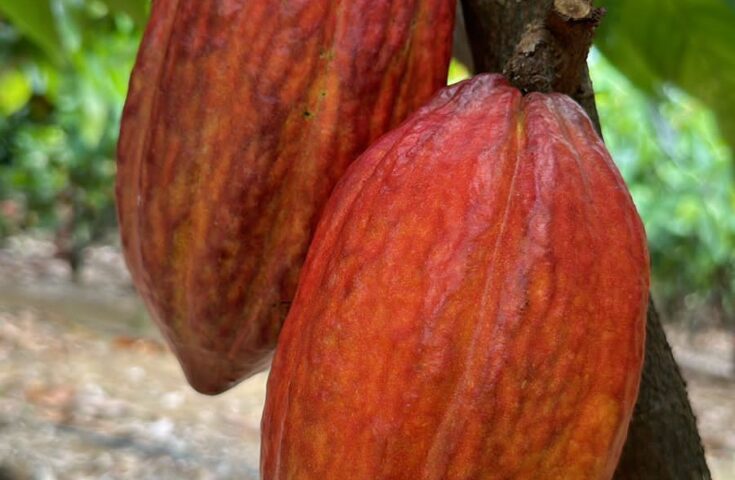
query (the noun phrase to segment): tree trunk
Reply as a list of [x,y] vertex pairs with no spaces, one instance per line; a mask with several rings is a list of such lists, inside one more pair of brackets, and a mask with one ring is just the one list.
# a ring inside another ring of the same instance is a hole
[[[594,99],[594,94],[586,65],[586,58],[594,30],[603,12],[592,8],[590,0],[462,0],[465,21],[475,72],[502,72],[521,90],[559,91],[570,95],[583,106],[600,130]],[[628,480],[711,479],[695,420],[687,395],[686,387],[671,352],[654,305],[650,301],[647,320],[646,354],[640,392],[620,462],[614,478]]]

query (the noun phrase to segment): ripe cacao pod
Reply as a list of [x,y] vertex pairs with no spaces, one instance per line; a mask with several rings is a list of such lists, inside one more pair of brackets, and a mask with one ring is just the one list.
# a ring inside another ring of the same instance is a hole
[[348,170],[327,203],[308,254],[296,296],[279,341],[269,379],[264,417],[261,467],[265,479],[585,479],[610,479],[617,463],[637,394],[643,358],[649,272],[644,230],[622,178],[585,113],[571,99],[559,94],[522,94],[498,75],[483,75],[444,90],[397,129],[378,140]]
[[445,85],[451,48],[454,2],[449,0],[199,0],[195,1],[157,0],[138,55],[123,116],[118,152],[117,203],[124,252],[133,280],[154,318],[181,363],[191,385],[203,393],[217,394],[266,366],[295,290],[298,274],[323,203],[348,164],[376,138],[393,127]]

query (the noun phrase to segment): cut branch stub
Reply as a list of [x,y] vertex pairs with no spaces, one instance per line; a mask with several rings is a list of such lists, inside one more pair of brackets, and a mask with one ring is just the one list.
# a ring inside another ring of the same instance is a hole
[[553,6],[555,11],[559,14],[567,17],[573,20],[579,20],[588,17],[593,9],[591,0],[555,0]]
[[579,90],[580,81],[586,70],[586,58],[592,43],[594,32],[604,14],[604,9],[594,8],[587,1],[557,0],[542,23],[538,21],[527,24],[521,37],[513,53],[504,64],[503,72],[510,82],[522,91],[559,92],[575,97]]

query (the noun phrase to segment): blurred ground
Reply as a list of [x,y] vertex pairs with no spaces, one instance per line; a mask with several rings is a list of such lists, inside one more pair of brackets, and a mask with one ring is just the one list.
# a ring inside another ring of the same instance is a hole
[[[134,293],[119,254],[112,246],[89,249],[80,285],[69,284],[66,263],[54,258],[51,243],[29,238],[13,238],[0,255],[0,479],[257,479],[259,426],[266,376],[262,374],[217,397],[205,397],[188,388],[178,366],[147,319]],[[670,327],[669,335],[686,377],[715,480],[735,480],[735,380],[729,369],[732,343],[724,332],[708,331],[694,335]]]

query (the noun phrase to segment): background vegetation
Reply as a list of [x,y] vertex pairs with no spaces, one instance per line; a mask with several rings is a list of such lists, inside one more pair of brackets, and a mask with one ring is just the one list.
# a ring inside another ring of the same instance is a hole
[[[731,0],[618,0],[605,2],[610,9],[590,61],[605,138],[630,187],[647,228],[654,269],[654,291],[666,315],[695,325],[735,323],[735,166],[732,147],[735,141],[735,2]],[[84,247],[93,242],[116,242],[113,190],[116,139],[128,78],[147,13],[146,0],[0,0],[0,238],[27,231],[52,233],[59,253],[77,270]],[[455,64],[452,75],[462,76],[461,66]]]

